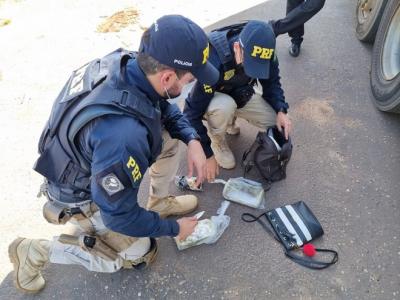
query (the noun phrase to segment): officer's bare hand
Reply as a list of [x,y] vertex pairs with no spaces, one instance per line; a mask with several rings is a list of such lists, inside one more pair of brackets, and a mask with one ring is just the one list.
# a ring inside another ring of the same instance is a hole
[[276,123],[278,130],[282,132],[283,128],[286,140],[288,140],[290,133],[291,135],[292,127],[291,121],[288,116],[288,115],[282,112],[278,112],[276,120]]
[[178,218],[177,222],[179,225],[179,233],[177,237],[179,241],[185,240],[194,230],[196,225],[197,225],[198,221],[196,217],[184,217],[179,219]]
[[206,175],[206,157],[200,142],[197,140],[191,140],[188,144],[188,177],[192,177],[194,169],[195,169],[197,178],[196,182],[196,186],[199,187],[202,182],[203,182]]
[[216,176],[218,176],[219,172],[219,167],[214,155],[207,159],[206,166],[206,174],[208,182],[212,182],[214,181]]

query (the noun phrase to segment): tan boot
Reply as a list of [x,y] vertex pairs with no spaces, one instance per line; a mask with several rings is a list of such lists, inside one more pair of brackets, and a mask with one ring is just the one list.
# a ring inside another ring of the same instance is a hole
[[227,129],[227,134],[232,135],[239,135],[240,133],[240,127],[239,127],[236,125],[230,125],[232,126],[228,126]]
[[147,205],[147,209],[160,213],[160,217],[164,218],[173,215],[177,216],[186,214],[191,212],[195,210],[198,204],[198,200],[196,196],[192,195],[184,195],[180,196],[169,196],[164,198],[160,198],[150,197]]
[[222,168],[227,169],[231,169],[235,167],[235,159],[233,154],[229,147],[228,143],[227,143],[225,134],[221,135],[216,135],[210,136],[211,140],[211,147],[218,163]]
[[49,241],[45,240],[18,238],[10,244],[8,251],[9,251],[9,257],[14,267],[14,281],[17,288],[25,292],[31,293],[35,293],[41,290],[45,285],[45,281],[41,274],[40,270],[49,259]]
[[135,260],[131,262],[133,268],[139,270],[141,270],[148,267],[151,263],[153,263],[156,258],[158,253],[158,249],[157,242],[155,238],[150,238],[150,248],[148,252],[140,258]]
[[240,127],[235,124],[237,123],[233,122],[232,124],[228,126],[226,132],[228,133],[226,134],[233,135],[239,135],[240,133]]

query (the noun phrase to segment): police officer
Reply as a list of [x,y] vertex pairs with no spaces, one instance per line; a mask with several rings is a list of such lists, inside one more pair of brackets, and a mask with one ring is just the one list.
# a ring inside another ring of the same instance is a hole
[[313,17],[317,12],[321,10],[324,5],[325,0],[287,0],[287,13],[285,18],[272,22],[276,36],[281,34],[288,33],[291,38],[291,45],[289,48],[289,54],[294,57],[299,56],[304,34],[304,23]]
[[[278,61],[275,51],[275,36],[271,25],[260,21],[248,21],[250,22],[228,26],[211,32],[209,36],[210,46],[210,61],[220,72],[219,81],[214,85],[208,85],[197,81],[187,98],[184,113],[200,136],[202,145],[207,158],[207,180],[212,181],[218,173],[218,165],[226,169],[231,169],[235,167],[235,158],[226,140],[226,134],[239,134],[239,128],[233,123],[237,117],[244,119],[263,130],[270,126],[277,125],[279,129],[284,131],[287,139],[291,129],[291,122],[287,115],[288,105],[285,101],[284,93],[281,87],[279,72]],[[203,118],[207,120],[208,130],[202,123]]]
[[[207,62],[209,50],[207,37],[201,28],[185,17],[170,14],[159,19],[143,34],[140,54],[119,49],[99,60],[95,60],[75,71],[54,103],[51,115],[39,142],[40,156],[34,168],[47,179],[41,190],[48,199],[43,211],[45,217],[50,223],[62,224],[70,220],[78,225],[82,233],[77,236],[63,234],[52,241],[18,238],[9,247],[9,255],[13,264],[16,286],[25,292],[36,292],[43,288],[45,283],[40,270],[46,262],[81,265],[91,271],[104,272],[114,272],[122,268],[142,268],[153,261],[157,253],[156,236],[175,236],[182,240],[192,233],[197,222],[195,218],[163,219],[170,215],[182,215],[194,210],[197,205],[197,198],[189,195],[177,197],[168,195],[168,187],[179,163],[178,139],[188,145],[189,173],[197,172],[199,185],[204,177],[206,159],[200,144],[198,135],[177,107],[169,103],[166,98],[180,95],[182,87],[196,77],[201,83],[214,84],[218,78],[218,71]],[[150,198],[147,204],[147,210],[139,206],[137,196],[139,187],[147,168],[150,168]]]

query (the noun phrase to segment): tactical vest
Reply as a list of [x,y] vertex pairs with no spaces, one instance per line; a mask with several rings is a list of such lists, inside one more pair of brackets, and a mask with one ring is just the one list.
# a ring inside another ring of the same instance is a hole
[[229,39],[240,34],[240,33],[247,22],[243,22],[216,29],[211,32],[208,37],[210,43],[215,50],[223,66],[222,78],[220,80],[220,84],[216,89],[231,96],[235,101],[239,109],[246,105],[254,93],[253,87],[257,80],[247,76],[244,71],[243,67],[239,68],[236,64],[234,56],[229,43]]
[[122,49],[118,49],[100,59],[93,60],[82,67],[74,71],[54,103],[50,117],[40,138],[38,147],[40,156],[34,166],[34,170],[44,176],[49,183],[49,190],[52,196],[63,202],[77,202],[88,199],[90,195],[90,181],[91,177],[90,164],[82,155],[78,149],[77,144],[78,134],[83,127],[94,119],[107,115],[124,115],[131,116],[140,121],[148,130],[150,137],[150,146],[153,163],[161,150],[162,143],[161,132],[161,111],[134,85],[130,85],[125,82],[125,69],[128,59],[135,59],[136,54]]
[[243,28],[247,23],[247,20],[246,22],[230,25],[220,28],[214,30],[210,32],[208,36],[210,44],[214,47],[217,52],[218,56],[222,63],[225,72],[235,68],[234,56],[233,55],[229,45],[229,38],[240,33]]

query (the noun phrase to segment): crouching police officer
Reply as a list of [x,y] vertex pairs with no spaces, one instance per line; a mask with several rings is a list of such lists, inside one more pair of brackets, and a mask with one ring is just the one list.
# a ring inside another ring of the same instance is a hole
[[[259,21],[248,21],[250,22],[228,26],[211,32],[209,36],[210,46],[210,61],[220,72],[220,79],[215,86],[197,82],[187,97],[184,112],[187,117],[200,136],[202,145],[207,157],[207,180],[213,180],[218,173],[218,165],[226,169],[235,168],[235,158],[227,143],[226,134],[239,134],[240,129],[235,124],[235,119],[239,117],[264,130],[269,126],[277,125],[280,130],[284,130],[287,138],[291,130],[291,122],[287,115],[288,105],[285,101],[284,94],[280,82],[278,62],[275,50],[275,36],[272,28],[269,24]],[[207,122],[208,129],[204,126],[202,122],[203,117]]]
[[[28,292],[36,292],[43,288],[45,283],[40,270],[46,262],[81,265],[91,271],[104,272],[114,272],[122,268],[141,268],[153,261],[157,253],[156,236],[176,236],[182,240],[192,233],[197,222],[194,218],[162,219],[170,215],[182,215],[194,210],[197,205],[197,198],[189,195],[177,197],[169,196],[168,187],[179,163],[178,139],[188,144],[189,174],[195,168],[200,182],[204,179],[206,159],[197,134],[177,107],[166,101],[167,97],[179,95],[183,86],[196,78],[201,82],[211,84],[218,80],[218,71],[208,63],[208,39],[200,27],[182,16],[172,15],[160,18],[143,34],[140,54],[119,49],[101,59],[92,61],[74,72],[54,103],[51,115],[39,142],[40,156],[35,165],[35,170],[45,176],[46,182],[40,191],[49,198],[44,208],[44,216],[49,222],[60,224],[70,221],[78,224],[82,233],[76,236],[66,235],[55,237],[53,241],[18,238],[9,247],[9,254],[14,267],[15,281],[18,288]],[[138,206],[137,195],[140,183],[148,167],[150,167],[151,187],[147,210]]]

